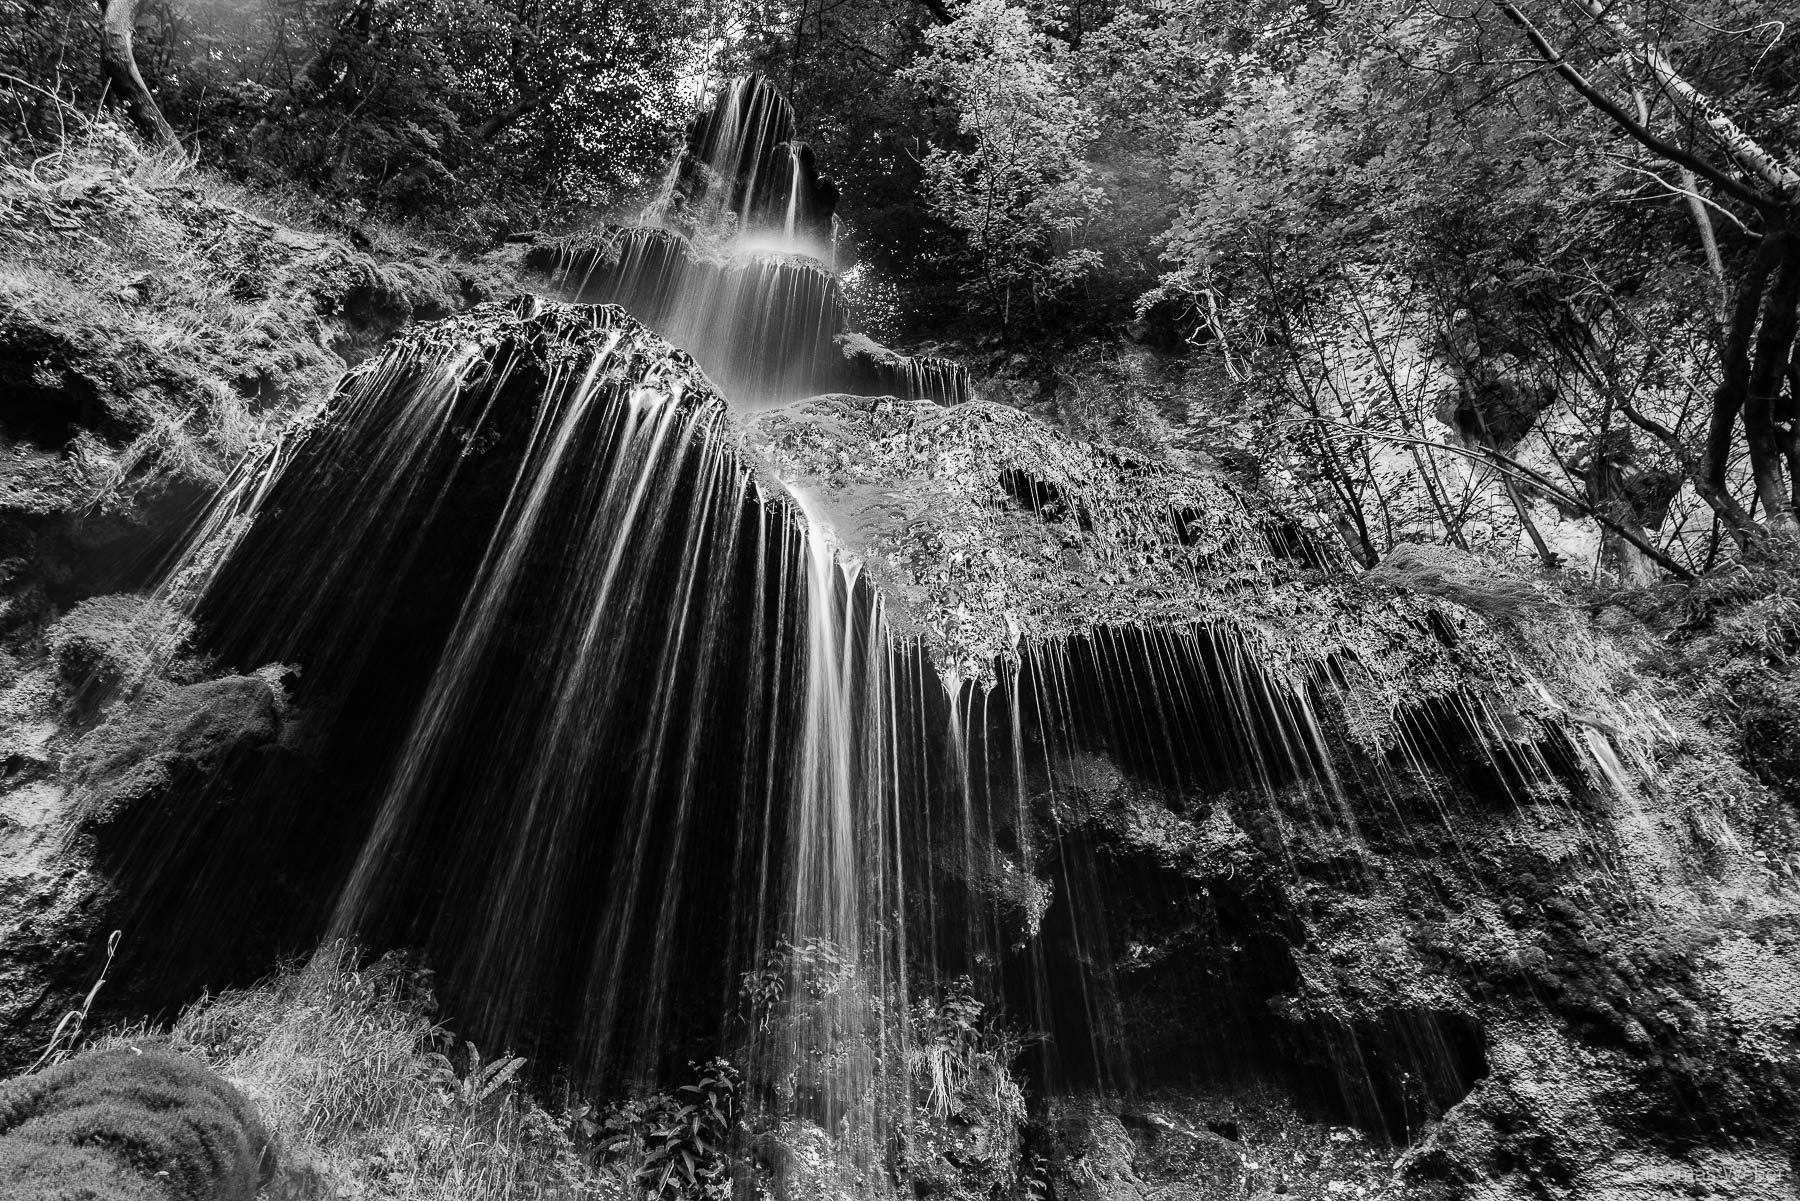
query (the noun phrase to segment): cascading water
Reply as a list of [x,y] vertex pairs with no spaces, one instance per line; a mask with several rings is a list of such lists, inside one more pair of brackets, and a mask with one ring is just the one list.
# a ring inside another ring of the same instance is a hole
[[789,141],[788,146],[791,168],[786,217],[783,230],[783,237],[791,243],[799,237],[802,218],[802,198],[805,186],[801,148],[795,143]]
[[[1146,469],[1105,453],[1039,447],[1055,481],[983,459],[975,433],[1022,417],[901,402],[967,396],[952,369],[891,356],[897,394],[858,409],[891,426],[853,441],[852,483],[823,478],[852,451],[827,445],[848,409],[808,416],[795,405],[841,367],[848,317],[829,270],[786,252],[699,262],[677,232],[640,229],[560,257],[567,290],[623,306],[494,305],[405,336],[281,447],[241,469],[200,526],[166,593],[192,611],[220,663],[285,665],[302,748],[229,766],[199,802],[145,820],[114,863],[139,903],[139,927],[181,931],[155,947],[156,970],[176,996],[226,965],[333,935],[423,949],[466,1031],[535,1056],[596,1093],[668,1078],[684,1061],[727,1051],[747,1065],[754,1123],[800,1149],[769,1169],[787,1196],[878,1195],[904,1187],[911,1124],[955,1084],[916,1044],[915,1006],[957,976],[1046,1036],[1027,1058],[1039,1090],[1078,1082],[1119,1089],[1178,1069],[1224,1079],[1247,1063],[1379,1128],[1404,1104],[1453,1102],[1481,1071],[1481,1047],[1429,1012],[1387,1030],[1330,1029],[1317,1040],[1337,1071],[1322,1086],[1268,1025],[1270,998],[1298,974],[1288,948],[1232,912],[1268,895],[1199,896],[1179,871],[1182,855],[1233,855],[1250,837],[1224,817],[1216,848],[1178,846],[1160,825],[1254,795],[1271,815],[1257,836],[1280,849],[1297,826],[1329,832],[1347,882],[1368,869],[1340,774],[1348,736],[1320,714],[1356,711],[1346,651],[1295,672],[1222,612],[1200,621],[1201,580],[1224,579],[1235,606],[1283,559],[1319,566],[1221,493],[1203,502],[1159,493],[1103,507],[1102,484]],[[741,229],[803,239],[830,225],[788,111],[763,84],[738,84],[697,127],[670,187],[675,209],[728,211]],[[1243,978],[1208,982],[1178,1050],[1147,1055],[1163,1032],[1128,1029],[1117,971],[1134,906],[1156,901],[1196,913],[1193,937]],[[1408,804],[1399,777],[1439,769],[1504,721],[1458,698],[1435,725],[1406,726],[1360,786]],[[1505,736],[1480,749],[1490,794],[1573,798],[1596,785],[1577,757]],[[869,536],[870,512],[887,503],[932,531],[936,582],[839,555],[840,526],[893,550],[900,536]],[[1012,560],[947,519],[947,462],[979,463],[980,513],[1008,512],[1019,550]],[[1063,616],[1007,611],[1007,637],[959,656],[982,605],[1029,575]],[[1145,619],[1110,620],[1094,594],[1132,563],[1145,575]],[[1100,835],[1156,846],[1175,866],[1151,879],[1123,880]],[[916,508],[852,485],[881,453],[891,480],[922,480]],[[793,445],[750,434],[757,421],[787,421]],[[1147,795],[1124,832],[1110,798]]]
[[584,303],[618,303],[696,358],[740,410],[784,404],[801,397],[835,391],[957,404],[971,396],[967,370],[949,360],[895,354],[853,333],[855,321],[834,274],[836,189],[816,171],[812,150],[794,137],[794,114],[785,99],[758,76],[735,81],[694,123],[681,164],[671,175],[663,197],[645,213],[643,223],[537,248],[531,261],[546,272],[556,293]]

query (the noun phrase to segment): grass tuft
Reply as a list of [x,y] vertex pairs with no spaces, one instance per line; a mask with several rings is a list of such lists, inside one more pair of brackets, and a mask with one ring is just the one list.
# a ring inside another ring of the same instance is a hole
[[[591,1167],[578,1155],[569,1118],[550,1112],[517,1085],[518,1061],[504,1055],[487,1064],[434,1020],[428,974],[401,956],[359,967],[355,950],[338,942],[258,986],[208,996],[185,1011],[166,1033],[166,1046],[204,1061],[255,1101],[275,1136],[283,1168],[267,1195],[285,1201],[316,1201],[339,1197],[379,1197],[405,1201],[516,1201],[522,1199],[623,1198],[626,1194],[618,1174]],[[132,1029],[103,1041],[102,1046],[128,1043],[152,1032]]]

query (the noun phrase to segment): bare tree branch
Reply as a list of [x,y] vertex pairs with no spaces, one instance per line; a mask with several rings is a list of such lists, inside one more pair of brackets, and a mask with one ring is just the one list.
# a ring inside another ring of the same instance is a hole
[[1661,156],[1692,171],[1731,196],[1771,217],[1781,216],[1785,207],[1782,203],[1738,181],[1691,152],[1652,133],[1583,76],[1548,40],[1511,0],[1496,0],[1497,8],[1518,26],[1549,66],[1597,109],[1609,118],[1626,134]]
[[1476,461],[1487,462],[1498,470],[1528,482],[1623,538],[1679,579],[1694,579],[1694,573],[1635,532],[1601,512],[1586,499],[1567,490],[1539,472],[1486,445],[1475,449],[1385,432],[1366,429],[1318,417],[1297,419],[1302,422],[1320,424],[1354,435],[1441,450]]

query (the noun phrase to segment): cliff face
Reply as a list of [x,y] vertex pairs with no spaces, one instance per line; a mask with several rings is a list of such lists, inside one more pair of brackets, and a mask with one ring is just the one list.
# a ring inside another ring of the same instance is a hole
[[[716,436],[769,484],[803,492],[914,675],[921,745],[963,774],[922,794],[935,824],[917,834],[917,879],[934,900],[928,944],[1046,1040],[1021,1058],[1034,1109],[1021,1135],[973,1127],[946,1132],[939,1191],[972,1193],[996,1179],[1070,1199],[1332,1196],[1788,1196],[1800,1031],[1793,734],[1784,717],[1799,623],[1784,572],[1606,601],[1572,596],[1435,548],[1409,548],[1357,575],[1241,484],[1152,455],[1083,442],[1007,406],[831,395],[738,417]],[[377,654],[356,678],[245,651],[143,591],[236,450],[319,409],[340,366],[409,315],[435,316],[496,285],[445,264],[382,265],[323,239],[264,226],[179,192],[126,196],[94,218],[191,248],[204,228],[229,231],[189,295],[216,295],[240,271],[252,307],[180,342],[167,332],[204,315],[44,282],[9,283],[0,364],[26,401],[8,411],[6,755],[0,798],[0,963],[7,1059],[17,1064],[86,981],[121,899],[117,854],[170,823],[291,821],[288,858],[234,866],[234,879],[267,878],[266,910],[207,984],[258,973],[304,924],[270,916],[325,908],[308,890],[340,857],[357,780],[355,729],[324,725],[312,686],[353,691],[366,715],[423,683],[420,665]],[[448,623],[461,559],[429,553],[408,577],[397,621]],[[443,448],[445,462],[507,463],[528,428],[522,411],[503,434]],[[506,499],[498,471],[441,519],[445,529]],[[512,308],[461,319],[429,341],[531,320]],[[568,327],[626,329],[649,358],[670,353],[619,313]],[[176,866],[204,870],[205,836]],[[368,458],[346,442],[343,471]]]
[[[1083,1018],[1051,1005],[1065,1079],[1125,1089],[1132,1102],[1053,1102],[1037,1135],[1065,1190],[1100,1196],[1219,1196],[1184,1178],[1196,1155],[1250,1191],[1352,1178],[1372,1188],[1500,1195],[1681,1196],[1701,1182],[1727,1196],[1779,1196],[1793,1186],[1785,1133],[1794,1111],[1796,833],[1791,786],[1776,748],[1708,680],[1745,678],[1744,696],[1768,698],[1786,675],[1786,601],[1761,599],[1762,616],[1671,592],[1588,604],[1442,548],[1404,547],[1374,572],[1354,577],[1242,488],[1141,455],[1077,444],[1010,408],[824,398],[756,416],[745,436],[784,475],[807,482],[849,556],[941,672],[994,687],[979,709],[1055,707],[1015,785],[1024,800],[992,828],[1016,877],[1013,934],[1086,989]],[[1348,1145],[1308,1133],[1287,1107],[1355,1130]],[[1363,1139],[1407,1149],[1392,1166]],[[1093,1046],[1088,1065],[1069,1064],[1075,1040]]]
[[[278,671],[264,678],[229,676],[187,645],[191,622],[143,596],[234,467],[326,400],[342,372],[410,322],[447,315],[503,286],[495,271],[396,244],[374,251],[250,212],[229,186],[198,177],[164,178],[126,148],[68,148],[57,164],[29,173],[6,167],[0,190],[0,696],[5,775],[0,810],[0,1044],[8,1064],[28,1063],[65,1010],[84,993],[103,957],[113,881],[93,868],[93,840],[179,801],[223,765],[277,745],[283,733]],[[130,718],[116,710],[124,682],[142,694]]]

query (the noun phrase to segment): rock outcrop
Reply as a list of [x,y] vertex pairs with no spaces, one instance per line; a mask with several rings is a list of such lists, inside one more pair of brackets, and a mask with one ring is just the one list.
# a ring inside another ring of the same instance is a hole
[[[1800,1099],[1800,1016],[1784,998],[1795,977],[1800,835],[1790,803],[1744,769],[1714,711],[1687,681],[1643,670],[1667,645],[1629,615],[1591,611],[1497,566],[1441,548],[1406,548],[1362,576],[1238,485],[1143,455],[1072,443],[1019,411],[974,402],[949,411],[895,400],[823,397],[750,418],[745,436],[777,473],[808,489],[844,551],[945,678],[988,686],[988,711],[1052,694],[1077,717],[1017,786],[1029,798],[1021,817],[991,819],[1011,867],[1051,896],[1016,933],[1085,987],[1090,1018],[1063,1020],[1063,1067],[1122,1089],[1280,1090],[1319,1130],[1335,1123],[1378,1145],[1415,1145],[1404,1159],[1356,1169],[1385,1188],[1527,1196],[1537,1190],[1646,1188],[1716,1170],[1759,1197],[1790,1187],[1786,1134]],[[1267,722],[1260,780],[1191,762],[1195,745],[1228,738],[1219,727],[1120,699],[1136,689],[1208,708],[1227,729]],[[1097,1157],[1071,1195],[1148,1196],[1109,1117],[1056,1154]],[[1092,1061],[1070,1068],[1070,1041],[1092,1042]],[[1082,728],[1078,710],[1097,701],[1111,718]]]
[[458,312],[506,286],[503,271],[414,248],[356,249],[339,237],[280,224],[228,202],[213,179],[144,186],[130,163],[75,163],[65,178],[53,170],[10,176],[0,209],[0,387],[9,399],[0,412],[0,925],[0,1063],[28,1063],[59,1017],[90,984],[118,912],[118,863],[104,861],[140,825],[193,798],[195,786],[279,740],[279,671],[239,677],[185,653],[191,624],[166,595],[151,595],[164,565],[230,472],[328,397],[342,373],[409,323]]

